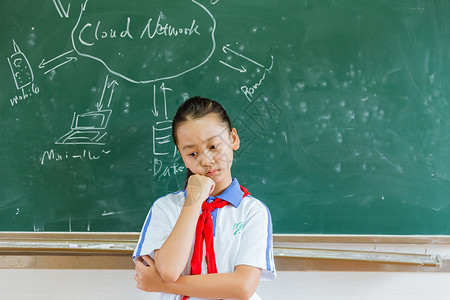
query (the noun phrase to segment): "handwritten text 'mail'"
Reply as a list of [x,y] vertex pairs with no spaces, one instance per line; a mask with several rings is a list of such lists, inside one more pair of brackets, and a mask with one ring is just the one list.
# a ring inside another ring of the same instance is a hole
[[70,153],[66,151],[65,153],[58,153],[52,149],[44,152],[40,160],[42,166],[46,162],[54,161],[73,160],[75,159],[91,161],[95,160],[99,160],[101,157],[111,153],[111,150],[101,150],[101,152],[97,154],[95,154],[89,150],[84,150],[80,152],[76,153]]

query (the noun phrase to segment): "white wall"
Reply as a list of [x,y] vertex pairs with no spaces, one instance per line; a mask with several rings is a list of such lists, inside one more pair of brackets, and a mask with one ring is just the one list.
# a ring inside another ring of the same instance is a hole
[[[450,273],[440,272],[427,273],[381,272],[279,272],[277,281],[271,282],[261,282],[258,288],[258,293],[265,300],[294,299],[304,299],[313,300],[317,299],[374,300],[387,299],[404,300],[421,300],[425,299],[440,300],[450,300]],[[61,299],[93,300],[104,299],[137,299],[156,300],[158,295],[145,293],[136,289],[133,278],[134,270],[48,270],[26,269],[0,269],[0,299],[40,299],[44,300]]]

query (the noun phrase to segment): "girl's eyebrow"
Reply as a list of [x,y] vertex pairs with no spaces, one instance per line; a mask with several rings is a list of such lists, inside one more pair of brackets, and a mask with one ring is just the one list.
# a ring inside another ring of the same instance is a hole
[[193,145],[186,145],[181,149],[184,150],[189,148],[193,148],[195,146]]
[[[196,147],[194,146],[196,145],[187,144],[189,145],[185,145],[182,149],[183,150],[190,148]],[[221,135],[217,135],[213,136],[209,138],[206,140],[204,141],[209,141],[220,136]]]

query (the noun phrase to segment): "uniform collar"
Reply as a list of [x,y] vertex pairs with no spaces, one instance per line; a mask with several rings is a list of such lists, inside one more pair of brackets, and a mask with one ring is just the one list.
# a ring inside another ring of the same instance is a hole
[[[244,193],[241,189],[241,187],[238,182],[236,178],[233,178],[230,185],[218,196],[216,197],[209,197],[208,199],[208,203],[213,200],[217,198],[221,199],[226,201],[235,207],[238,207],[242,200],[242,197],[244,197]],[[186,189],[184,189],[184,196],[186,199]]]
[[234,207],[238,207],[239,205],[242,200],[244,193],[241,189],[240,185],[237,179],[235,178],[234,178],[231,183],[221,194],[216,197],[210,197],[214,199],[219,198],[228,202],[234,206]]
[[[240,204],[242,200],[244,193],[241,189],[240,185],[237,179],[233,178],[232,182],[221,194],[216,197],[209,197],[208,199],[208,203],[216,198],[219,198],[228,202],[234,206],[234,207],[238,207]],[[186,198],[186,188],[184,191],[184,195]]]

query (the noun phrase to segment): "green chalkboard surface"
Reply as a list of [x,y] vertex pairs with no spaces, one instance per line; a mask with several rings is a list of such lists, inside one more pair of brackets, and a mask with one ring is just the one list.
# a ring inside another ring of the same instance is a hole
[[183,188],[185,169],[171,139],[171,119],[178,105],[191,96],[200,95],[218,100],[225,106],[241,137],[241,148],[236,154],[232,174],[271,209],[275,233],[450,235],[450,1],[400,0],[355,1],[265,0],[131,0],[84,0],[24,1],[2,0],[0,8],[0,231],[105,231],[122,232],[139,231],[153,201],[163,195]]

